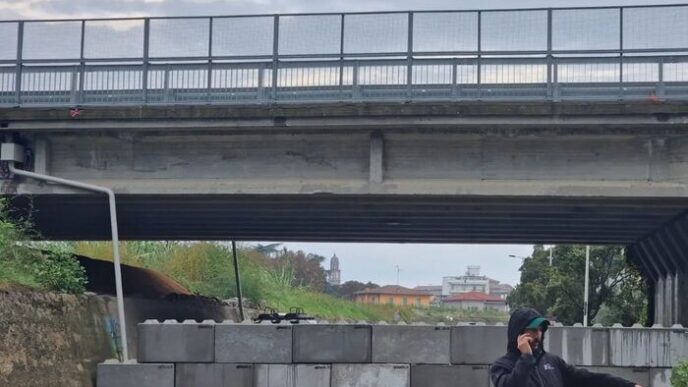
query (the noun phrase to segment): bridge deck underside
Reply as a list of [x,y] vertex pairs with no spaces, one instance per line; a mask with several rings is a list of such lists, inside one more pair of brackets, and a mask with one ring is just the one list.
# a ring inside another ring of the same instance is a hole
[[[571,243],[632,244],[683,213],[688,204],[688,199],[671,199],[509,198],[452,197],[446,196],[300,195],[264,195],[260,196],[224,195],[118,195],[118,213],[121,239],[134,240],[248,240],[453,243]],[[12,198],[16,216],[31,212],[32,221],[41,236],[52,239],[106,240],[110,238],[108,210],[105,196],[73,195],[54,195],[21,196]]]

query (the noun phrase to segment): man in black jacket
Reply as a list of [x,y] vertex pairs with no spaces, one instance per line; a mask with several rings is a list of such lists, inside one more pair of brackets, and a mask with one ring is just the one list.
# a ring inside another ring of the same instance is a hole
[[601,373],[595,373],[566,364],[560,357],[544,352],[544,338],[549,322],[536,311],[528,308],[522,308],[513,312],[509,321],[507,353],[495,362],[490,370],[490,376],[495,387],[576,387],[580,386],[591,387],[640,387],[639,385],[621,378]]

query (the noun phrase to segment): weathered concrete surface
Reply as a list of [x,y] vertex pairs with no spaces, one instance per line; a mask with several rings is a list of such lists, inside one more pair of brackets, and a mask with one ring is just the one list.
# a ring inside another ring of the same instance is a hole
[[445,326],[411,326],[389,325],[374,325],[372,329],[372,363],[379,363],[438,364],[450,364],[450,328]]
[[180,323],[174,319],[161,324],[156,320],[150,320],[138,325],[138,361],[144,363],[201,363],[214,361],[214,337],[215,321],[210,321],[199,323],[193,320],[188,320]]
[[0,386],[44,387],[52,385],[63,387],[92,387],[97,363],[114,356],[106,330],[107,309],[105,303],[96,297],[34,292],[17,289],[0,289]]
[[[617,367],[671,367],[677,363],[678,359],[673,357],[679,355],[679,351],[676,350],[672,351],[672,336],[676,338],[676,345],[686,349],[685,342],[686,334],[684,329],[677,330],[675,336],[671,329],[654,328],[650,329],[622,328],[610,329],[610,365]],[[683,352],[682,356],[685,357],[687,354]]]
[[288,324],[263,324],[259,325],[251,324],[240,324],[226,322],[215,325],[215,361],[219,363],[292,363],[292,326]]
[[97,387],[175,387],[175,368],[174,364],[148,364],[126,363],[108,363],[104,364],[99,364],[97,368]]
[[550,327],[546,333],[545,346],[546,350],[560,356],[569,364],[580,366],[605,366],[609,365],[609,328],[559,327]]
[[198,364],[186,363],[175,365],[175,387],[254,387],[254,366],[250,364],[227,364],[205,363]]
[[296,325],[293,329],[293,362],[298,363],[367,363],[371,361],[371,326],[354,324],[346,325],[319,325]]
[[458,386],[487,387],[490,385],[489,376],[489,366],[484,365],[414,365],[411,368],[411,387],[435,387]]
[[[96,364],[117,356],[108,334],[108,321],[116,321],[117,312],[115,299],[108,296],[82,295],[78,296],[25,290],[14,288],[2,288],[0,292],[0,370],[0,386],[44,387],[48,386],[71,387],[95,387]],[[227,319],[235,317],[235,311],[218,303],[209,303],[191,298],[162,300],[126,298],[125,303],[129,341],[130,356],[136,357],[137,333],[136,325],[150,318],[166,319],[170,318],[187,319]]]
[[489,364],[507,352],[507,326],[458,326],[451,329],[451,364],[457,364],[478,365]]
[[632,368],[610,367],[583,367],[593,372],[610,374],[634,382],[639,385],[657,387],[651,384],[650,372],[650,368]]
[[410,387],[410,366],[401,364],[334,364],[332,367],[332,387]]

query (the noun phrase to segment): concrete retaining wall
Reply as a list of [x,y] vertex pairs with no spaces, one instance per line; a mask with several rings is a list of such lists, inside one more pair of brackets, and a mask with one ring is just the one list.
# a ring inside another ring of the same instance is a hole
[[[303,325],[195,322],[165,322],[149,321],[139,325],[139,344],[146,354],[137,365],[148,369],[152,365],[166,364],[175,369],[175,382],[161,376],[155,387],[352,387],[427,387],[455,385],[463,386],[490,387],[489,365],[506,351],[507,334],[505,326],[463,325],[449,327],[442,325],[333,324],[329,323]],[[610,373],[649,387],[668,387],[672,366],[681,359],[688,358],[688,330],[676,325],[672,328],[574,327],[552,326],[548,332],[546,347],[552,353],[561,355],[571,364],[599,372]],[[117,373],[117,365],[108,364],[106,387],[125,387],[135,373],[132,369],[136,364],[121,365],[121,380]]]

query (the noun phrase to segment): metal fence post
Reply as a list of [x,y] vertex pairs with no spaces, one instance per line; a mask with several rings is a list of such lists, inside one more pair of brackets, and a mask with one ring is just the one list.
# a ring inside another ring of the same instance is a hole
[[408,100],[411,100],[413,96],[413,89],[412,91],[413,83],[413,20],[414,12],[408,12],[407,19],[408,26],[407,29],[407,78],[406,76],[407,90],[406,95]]
[[74,91],[75,103],[82,103],[84,98],[84,91],[85,65],[85,31],[86,21],[82,19],[81,26],[81,32],[80,55],[80,62],[79,69],[73,76],[78,76],[78,82],[73,81],[73,85],[78,85],[76,90]]
[[547,66],[547,79],[546,94],[548,99],[550,100],[553,98],[552,75],[552,66],[553,54],[552,56],[553,39],[552,32],[553,34],[552,23],[553,23],[552,18],[553,13],[552,9],[548,9],[547,14]]
[[277,100],[278,71],[279,44],[279,15],[274,15],[273,36],[273,48],[272,59],[273,63],[272,72],[272,99]]
[[23,49],[24,27],[24,22],[20,21],[18,24],[17,47],[16,62],[15,87],[16,101],[17,106],[20,106],[22,103],[21,93],[22,85],[23,61]]
[[624,89],[623,85],[624,81],[623,72],[624,74],[623,68],[624,64],[623,57],[623,53],[624,49],[623,44],[624,12],[624,8],[620,6],[619,11],[619,22],[620,26],[619,33],[619,82],[618,98],[621,100],[624,99]]
[[664,73],[664,58],[660,58],[658,64],[658,82],[656,95],[660,98],[664,98],[665,94]]
[[209,30],[208,53],[208,61],[207,76],[206,95],[206,99],[209,104],[212,100],[211,98],[212,82],[213,60],[213,53],[212,49],[213,39],[213,22],[214,18],[210,16],[209,21]]
[[345,14],[342,12],[340,22],[340,56],[339,79],[339,88],[340,100],[343,100],[344,92],[343,93],[344,73],[344,54],[345,20]]
[[481,29],[482,31],[482,11],[478,11],[477,32],[477,48],[478,52],[477,57],[477,70],[476,68],[477,77],[476,81],[477,87],[477,98],[481,99],[482,95],[481,78],[482,69],[481,58],[482,48],[482,44],[481,40],[482,36]]
[[144,43],[143,52],[142,76],[143,100],[144,104],[148,103],[148,96],[149,60],[149,52],[150,30],[150,19],[145,17],[144,22],[144,36],[143,45]]

